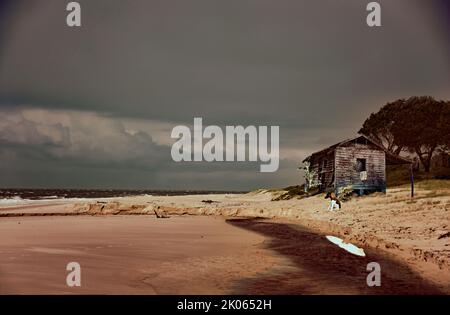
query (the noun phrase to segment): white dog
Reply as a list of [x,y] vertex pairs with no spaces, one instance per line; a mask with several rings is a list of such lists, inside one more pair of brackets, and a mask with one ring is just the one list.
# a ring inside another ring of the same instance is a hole
[[328,192],[325,197],[325,199],[331,198],[330,206],[328,208],[329,211],[333,211],[336,209],[341,209],[341,203],[334,193],[335,192]]

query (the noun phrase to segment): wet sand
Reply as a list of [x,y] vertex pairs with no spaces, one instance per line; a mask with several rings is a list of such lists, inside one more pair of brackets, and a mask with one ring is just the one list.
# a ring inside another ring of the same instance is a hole
[[[4,218],[0,221],[0,293],[5,294],[187,294],[423,294],[442,293],[403,264],[366,249],[367,257],[356,257],[330,243],[321,235],[315,234],[304,228],[271,220],[249,219],[233,219],[228,221],[220,217],[192,216],[174,216],[168,219],[158,219],[153,216],[115,216],[30,217]],[[369,261],[378,261],[382,267],[382,287],[370,288],[366,285],[366,266]],[[66,265],[73,261],[81,264],[81,287],[70,288],[66,284]]]
[[[328,241],[325,237],[297,224],[289,223],[277,220],[245,219],[235,219],[227,221],[231,224],[270,237],[264,246],[287,259],[290,262],[274,274],[259,277],[250,281],[244,279],[245,291],[254,294],[367,294],[371,295],[388,294],[421,294],[447,294],[442,289],[426,279],[399,260],[383,252],[365,248],[365,257],[356,256],[349,253]],[[371,262],[376,262],[380,264],[381,270],[381,286],[368,287],[366,280],[368,273],[367,264]]]
[[[108,294],[216,294],[233,292],[233,285],[243,277],[252,276],[271,268],[278,259],[272,258],[268,250],[261,250],[259,246],[265,237],[226,224],[223,218],[199,217],[172,217],[168,219],[157,219],[153,216],[87,216],[65,217],[44,217],[3,218],[0,222],[0,293],[39,294],[67,293]],[[66,284],[66,265],[73,261],[81,263],[81,287],[70,288]]]

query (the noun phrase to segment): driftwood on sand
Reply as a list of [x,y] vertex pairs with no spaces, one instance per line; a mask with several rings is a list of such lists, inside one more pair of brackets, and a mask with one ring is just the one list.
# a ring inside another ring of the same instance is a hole
[[159,208],[161,207],[155,207],[154,210],[154,212],[157,218],[170,218],[170,217],[166,211],[161,209]]

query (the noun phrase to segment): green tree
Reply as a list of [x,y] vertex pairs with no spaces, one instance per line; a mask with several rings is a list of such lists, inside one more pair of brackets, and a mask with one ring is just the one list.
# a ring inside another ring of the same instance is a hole
[[450,119],[449,102],[438,101],[431,97],[426,96],[420,97],[412,97],[405,101],[400,112],[403,117],[392,129],[394,136],[400,145],[407,147],[410,152],[415,152],[420,160],[426,172],[430,172],[431,160],[433,155],[437,149],[442,148],[447,144],[449,133]]
[[303,166],[305,182],[305,192],[307,192],[311,189],[317,187],[321,184],[319,178],[318,180],[318,176],[317,171],[311,168],[311,165],[309,161],[305,161]]
[[405,102],[405,99],[399,99],[393,102],[390,102],[385,105],[377,112],[370,115],[370,117],[365,120],[362,127],[359,131],[359,133],[364,135],[381,145],[389,152],[395,155],[399,155],[405,148],[397,142],[392,131],[393,127],[400,122],[403,118],[400,112]]
[[431,161],[434,153],[439,149],[449,148],[450,140],[450,102],[438,101],[429,96],[423,96],[419,97],[412,97],[406,100],[402,99],[387,104],[381,108],[379,112],[373,114],[364,122],[363,126],[359,132],[377,141],[385,147],[390,152],[398,155],[401,151],[406,150],[417,155],[426,172],[430,172]]
[[440,126],[443,128],[444,132],[444,138],[443,140],[444,144],[441,149],[443,149],[441,150],[450,154],[450,101],[448,101],[444,107],[443,113],[442,113],[441,117]]

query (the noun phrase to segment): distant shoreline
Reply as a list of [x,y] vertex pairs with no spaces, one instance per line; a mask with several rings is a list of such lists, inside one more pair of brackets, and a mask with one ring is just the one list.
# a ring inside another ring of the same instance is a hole
[[72,198],[101,198],[122,197],[126,197],[143,195],[166,196],[201,195],[210,194],[242,194],[247,193],[250,191],[202,190],[173,190],[151,189],[69,189],[56,189],[14,188],[0,188],[0,199],[6,199],[17,198],[34,200],[49,199]]

